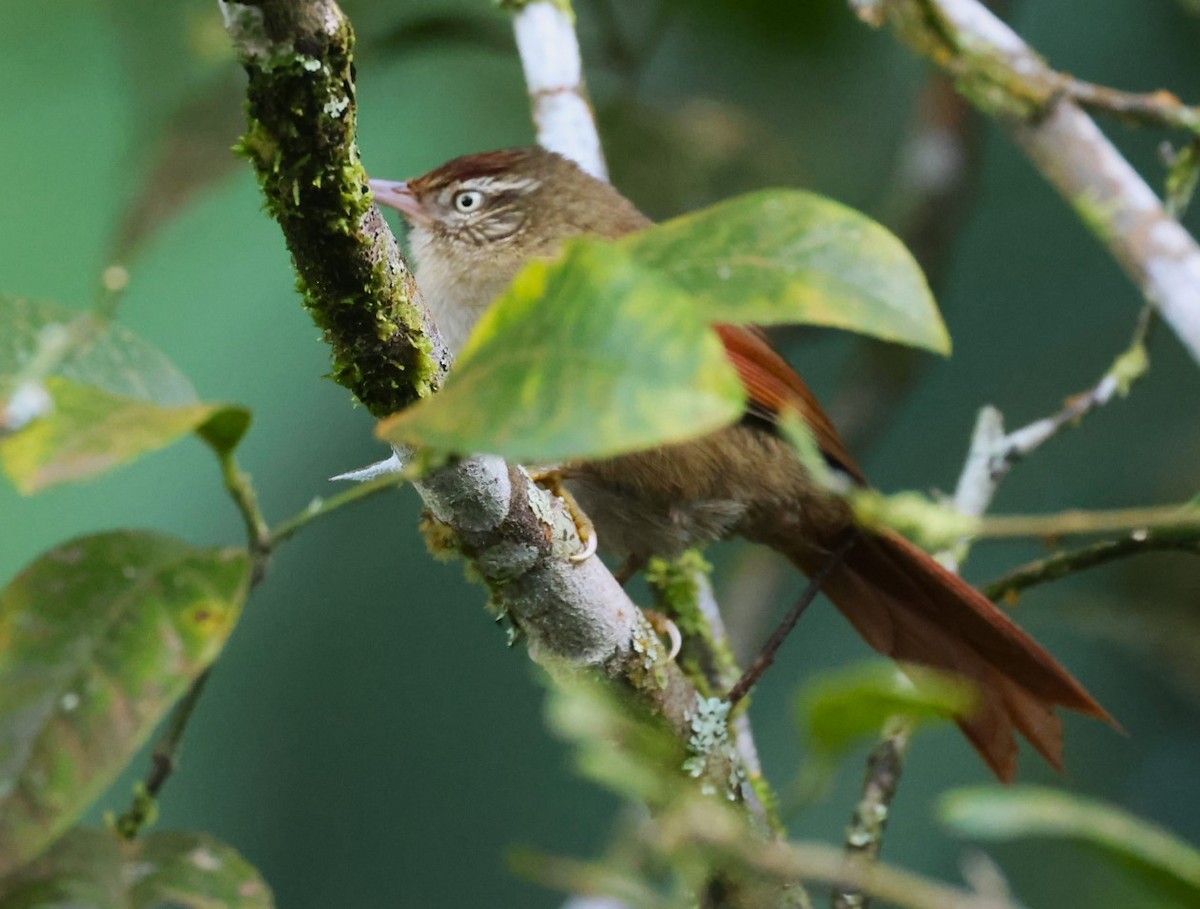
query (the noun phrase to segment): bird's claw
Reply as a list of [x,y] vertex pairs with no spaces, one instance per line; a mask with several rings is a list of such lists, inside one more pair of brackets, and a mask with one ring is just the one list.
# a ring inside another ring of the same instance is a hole
[[589,523],[587,536],[583,533],[584,528],[576,521],[576,528],[581,540],[584,544],[584,548],[568,556],[569,560],[573,562],[581,562],[585,561],[596,553],[598,548],[598,538],[593,527]]
[[668,661],[675,659],[682,647],[682,635],[676,623],[664,613],[651,609],[644,609],[644,614],[648,622],[658,635],[667,638],[670,643],[670,649],[667,657]]
[[561,469],[553,468],[529,473],[533,482],[550,492],[562,501],[575,526],[577,534],[584,548],[568,555],[570,562],[581,563],[594,556],[598,548],[598,536],[594,525],[564,485],[565,474]]

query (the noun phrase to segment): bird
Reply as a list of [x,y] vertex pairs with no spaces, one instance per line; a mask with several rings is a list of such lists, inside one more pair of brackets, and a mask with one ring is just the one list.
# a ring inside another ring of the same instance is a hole
[[[991,601],[914,544],[892,531],[859,527],[846,500],[813,478],[779,428],[781,416],[796,413],[806,422],[826,463],[853,484],[866,487],[868,481],[803,379],[756,327],[721,324],[713,326],[747,393],[748,404],[739,422],[699,438],[606,458],[568,463],[563,469],[568,489],[593,523],[602,545],[632,567],[722,538],[740,536],[778,551],[808,577],[821,576],[821,589],[873,649],[902,663],[914,663],[967,677],[978,692],[976,710],[956,722],[997,778],[1009,782],[1017,775],[1019,731],[1054,768],[1062,770],[1064,743],[1059,707],[1117,724],[1067,669]],[[653,223],[613,186],[588,174],[570,160],[541,147],[487,151],[456,158],[413,180],[370,180],[377,203],[397,209],[409,223],[409,243],[416,281],[451,351],[461,350],[476,322],[530,260],[555,256],[568,238],[580,235],[616,239],[647,228]]]

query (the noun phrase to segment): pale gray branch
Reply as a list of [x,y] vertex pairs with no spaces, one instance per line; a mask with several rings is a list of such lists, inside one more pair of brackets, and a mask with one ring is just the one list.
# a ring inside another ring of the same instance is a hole
[[906,42],[954,75],[971,101],[1001,122],[1043,175],[1070,204],[1164,318],[1195,360],[1200,361],[1200,248],[1188,232],[1168,214],[1158,197],[1072,98],[1072,79],[1051,69],[1015,32],[977,0],[851,0],[852,6],[871,24],[889,22]]
[[538,144],[573,160],[591,175],[607,180],[607,170],[593,114],[584,83],[580,50],[569,5],[565,0],[534,0],[523,4],[514,15],[514,32],[531,100]]

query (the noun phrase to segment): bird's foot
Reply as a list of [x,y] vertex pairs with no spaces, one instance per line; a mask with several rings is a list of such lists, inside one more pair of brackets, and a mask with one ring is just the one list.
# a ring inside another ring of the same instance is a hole
[[567,474],[562,468],[550,468],[529,472],[533,482],[550,492],[562,501],[575,526],[582,548],[567,557],[573,562],[583,562],[595,554],[598,547],[598,537],[594,526],[565,485]]

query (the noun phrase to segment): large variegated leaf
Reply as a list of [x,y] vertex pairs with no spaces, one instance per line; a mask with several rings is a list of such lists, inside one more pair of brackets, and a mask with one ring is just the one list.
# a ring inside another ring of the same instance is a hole
[[554,460],[585,454],[611,454],[697,435],[733,421],[742,410],[744,393],[716,335],[675,286],[634,265],[626,254],[613,246],[588,241],[572,243],[559,263],[537,262],[528,267],[480,323],[439,395],[385,421],[378,431],[384,439],[450,453],[491,452],[523,461]]
[[120,531],[79,538],[42,554],[0,592],[0,874],[23,863],[74,822],[133,756],[171,705],[217,656],[238,618],[248,585],[250,561],[243,549],[201,549],[156,533]]

